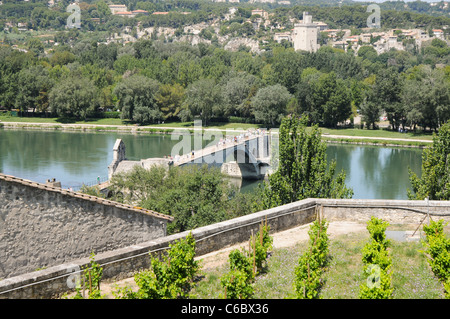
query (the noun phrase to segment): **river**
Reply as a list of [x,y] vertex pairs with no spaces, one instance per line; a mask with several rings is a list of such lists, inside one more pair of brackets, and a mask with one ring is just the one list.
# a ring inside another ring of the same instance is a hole
[[[0,129],[0,172],[6,174],[43,183],[48,179],[54,178],[61,183],[63,188],[78,188],[83,184],[94,184],[99,176],[103,179],[107,177],[107,168],[112,160],[112,149],[116,139],[120,138],[125,142],[127,159],[132,160],[170,155],[172,147],[180,141],[171,135],[157,134],[134,134],[114,132],[98,132],[92,133],[31,130],[14,130]],[[421,169],[421,160],[422,150],[415,148],[400,148],[339,144],[329,144],[327,148],[327,160],[335,159],[337,163],[337,171],[343,169],[347,172],[346,184],[354,190],[353,198],[362,199],[407,199],[406,189],[410,187],[408,167],[418,174]],[[259,182],[249,181],[243,181],[242,191],[252,191]],[[211,141],[204,141],[205,145]]]

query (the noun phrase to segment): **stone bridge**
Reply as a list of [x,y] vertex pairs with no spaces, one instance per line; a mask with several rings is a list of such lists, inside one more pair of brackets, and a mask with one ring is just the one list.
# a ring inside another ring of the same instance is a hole
[[210,166],[220,167],[223,173],[229,176],[245,179],[263,179],[267,174],[271,168],[270,163],[272,142],[271,144],[271,135],[259,130],[256,134],[247,133],[222,139],[214,145],[210,145],[200,150],[191,151],[186,154],[172,156],[168,158],[156,158],[142,159],[139,161],[132,161],[126,160],[125,151],[125,145],[121,139],[117,139],[113,149],[113,160],[108,168],[109,172],[109,180],[115,174],[129,171],[136,165],[149,169],[152,165],[175,166],[181,166],[195,164],[207,164]]
[[244,179],[261,179],[265,177],[269,169],[270,149],[270,136],[265,134],[257,134],[259,135],[238,136],[229,138],[214,145],[206,147],[200,150],[191,152],[182,156],[175,156],[173,159],[173,166],[182,166],[192,164],[207,164],[211,166],[221,167],[222,172],[227,175],[235,177],[240,177]]

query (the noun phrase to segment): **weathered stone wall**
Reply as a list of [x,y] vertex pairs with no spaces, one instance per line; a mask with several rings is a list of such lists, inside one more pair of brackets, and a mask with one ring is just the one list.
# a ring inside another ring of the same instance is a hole
[[150,211],[135,208],[99,198],[31,182],[0,174],[0,278],[6,278],[33,271],[39,268],[54,266],[72,260],[88,256],[92,252],[99,253],[151,240],[166,235],[166,224],[172,218],[165,215]]
[[384,220],[392,224],[419,224],[424,218],[428,212],[432,219],[443,219],[447,222],[450,222],[450,201],[429,201],[429,203],[422,201],[400,200],[370,200],[348,199],[318,199],[316,204],[323,207],[324,216],[328,221],[340,220],[355,221],[365,223],[373,216]]
[[[312,222],[319,213],[329,221],[346,220],[364,222],[368,221],[371,216],[382,218],[393,224],[414,224],[418,226],[428,211],[434,220],[443,219],[450,222],[450,201],[431,201],[427,204],[423,201],[381,200],[357,200],[307,199],[300,201],[193,230],[192,234],[196,240],[196,252],[198,256],[238,243],[247,241],[252,233],[256,233],[261,221],[267,220],[273,233]],[[81,269],[90,262],[87,257],[64,264],[0,281],[0,298],[47,298],[70,290],[67,283],[68,277],[73,275],[73,269]],[[95,259],[103,268],[103,279],[112,278],[118,279],[127,277],[144,268],[148,268],[150,263],[149,252],[160,252],[168,248],[171,243],[185,237],[189,232],[184,232],[178,234],[157,238],[149,241],[95,255]]]

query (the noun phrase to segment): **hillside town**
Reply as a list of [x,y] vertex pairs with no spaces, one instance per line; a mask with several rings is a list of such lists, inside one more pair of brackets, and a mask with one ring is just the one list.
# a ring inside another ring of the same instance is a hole
[[[229,7],[228,12],[222,16],[214,16],[210,19],[199,23],[182,25],[182,29],[164,26],[156,26],[144,27],[142,20],[138,19],[135,25],[125,25],[119,30],[115,29],[103,43],[120,43],[124,44],[147,38],[160,39],[171,42],[189,42],[194,45],[201,43],[212,44],[211,36],[205,36],[206,33],[212,34],[218,45],[223,45],[225,49],[235,51],[243,47],[247,47],[251,53],[260,53],[264,51],[264,45],[270,42],[282,43],[295,49],[311,52],[316,52],[322,45],[357,53],[361,46],[372,46],[378,54],[388,52],[392,49],[399,50],[418,50],[435,38],[447,41],[445,33],[448,26],[429,29],[414,28],[410,29],[394,28],[390,29],[382,28],[332,28],[325,22],[316,20],[313,15],[305,11],[300,19],[289,17],[282,22],[274,17],[275,13],[260,8],[252,9],[250,17],[235,23],[238,7]],[[191,15],[191,11],[150,11],[139,9],[132,10],[124,4],[108,4],[110,15],[125,18],[139,18],[143,16],[164,16],[172,14]],[[3,32],[11,32],[28,33],[33,31],[29,23],[14,20],[4,22]],[[246,26],[253,29],[253,34],[234,34],[233,32],[224,34],[223,30],[231,29],[231,24],[235,27],[239,23],[241,27]],[[272,3],[289,6],[291,1],[259,0],[253,0],[248,3],[256,4]],[[429,4],[444,10],[448,9],[449,2],[443,1]],[[60,45],[55,39],[46,39],[47,53],[52,46]],[[105,22],[100,18],[90,18],[91,23],[100,24]],[[239,0],[213,0],[213,2],[226,2],[239,4]],[[57,1],[50,0],[47,7],[51,9],[57,5]],[[15,49],[27,52],[26,48],[14,45]],[[77,1],[70,5],[77,5]]]
[[[414,48],[420,49],[424,43],[435,38],[446,41],[443,29],[433,29],[429,32],[422,29],[393,29],[382,31],[372,28],[361,28],[359,34],[353,34],[351,29],[330,29],[327,23],[320,21],[315,21],[313,16],[304,11],[302,20],[290,19],[289,22],[295,26],[291,29],[281,32],[276,32],[285,26],[278,24],[274,25],[271,20],[271,14],[262,9],[253,9],[251,13],[251,17],[244,22],[252,25],[255,30],[259,30],[262,25],[268,34],[260,40],[262,44],[270,38],[279,43],[285,41],[291,44],[295,50],[302,50],[310,52],[316,52],[322,44],[347,51],[351,50],[357,53],[361,46],[372,46],[379,55],[392,50],[404,50]],[[194,44],[201,42],[210,43],[211,41],[201,37],[201,30],[212,27],[217,35],[220,44],[225,44],[228,49],[237,49],[241,44],[250,47],[251,51],[256,53],[260,52],[259,41],[253,37],[249,38],[231,39],[227,36],[220,37],[220,19],[215,19],[210,23],[203,23],[185,26],[183,35],[177,39],[173,39],[176,29],[172,28],[139,28],[135,36],[130,36],[132,27],[125,27],[122,32],[113,35],[108,42],[133,42],[140,38],[149,36],[156,32],[167,39],[171,38],[175,41],[184,41],[189,40]],[[134,17],[138,14],[147,15],[151,13],[144,10],[127,11],[126,5],[110,5],[109,7],[113,15]],[[224,18],[225,21],[232,19],[238,8],[232,7]],[[152,15],[166,15],[170,12],[153,12]],[[186,15],[191,12],[181,12]],[[228,2],[237,1],[240,0],[232,0]]]

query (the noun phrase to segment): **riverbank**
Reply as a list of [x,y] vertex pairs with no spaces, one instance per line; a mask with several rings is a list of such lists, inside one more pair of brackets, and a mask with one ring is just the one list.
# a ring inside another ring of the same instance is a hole
[[[26,121],[12,121],[12,118],[8,118],[0,117],[0,128],[9,129],[26,129],[49,130],[75,131],[90,132],[122,132],[135,134],[139,133],[168,134],[187,132],[191,134],[195,132],[216,132],[229,135],[233,133],[239,134],[252,129],[257,129],[260,127],[254,124],[228,123],[221,125],[204,128],[195,126],[191,123],[174,123],[142,126],[131,124],[99,124],[101,121],[91,124],[78,122],[76,123],[56,123],[52,121],[42,122],[29,122],[30,118],[26,118]],[[415,135],[410,133],[401,133],[382,130],[346,129],[327,129],[321,128],[323,140],[330,143],[339,143],[369,145],[397,147],[415,147],[424,148],[432,142],[432,135],[418,134],[419,138],[415,138]]]

